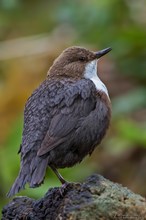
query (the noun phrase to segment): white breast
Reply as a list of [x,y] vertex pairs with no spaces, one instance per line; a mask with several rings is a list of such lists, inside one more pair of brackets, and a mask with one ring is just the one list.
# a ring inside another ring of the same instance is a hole
[[90,62],[86,65],[85,69],[84,76],[86,79],[90,79],[95,85],[97,89],[98,90],[103,92],[106,93],[107,96],[109,97],[108,91],[106,87],[102,81],[100,79],[97,74],[97,60],[94,60]]

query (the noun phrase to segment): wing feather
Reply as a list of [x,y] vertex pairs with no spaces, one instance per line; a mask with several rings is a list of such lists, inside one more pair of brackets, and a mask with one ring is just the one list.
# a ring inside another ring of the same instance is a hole
[[[69,106],[65,106],[59,109],[59,110],[51,119],[49,127],[38,151],[37,156],[41,156],[48,153],[49,152],[53,149],[57,147],[61,144],[66,142],[66,141],[71,135],[73,133],[77,130],[84,118],[88,116],[90,113],[95,107],[96,102],[96,98],[95,93],[93,97],[90,93],[88,95],[82,92],[82,89],[84,89],[83,84],[80,88],[76,86],[76,93],[74,92],[75,96],[72,97],[67,97],[73,100],[68,100],[67,103],[70,103]],[[70,91],[70,95],[72,94]],[[69,92],[68,95],[69,96]]]

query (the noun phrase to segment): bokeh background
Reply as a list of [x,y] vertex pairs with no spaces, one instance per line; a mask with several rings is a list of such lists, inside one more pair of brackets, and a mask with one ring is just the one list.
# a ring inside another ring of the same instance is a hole
[[[114,49],[108,55],[102,58],[99,64],[99,68],[100,76],[108,88],[112,102],[112,120],[109,132],[100,146],[95,151],[91,157],[87,157],[82,163],[72,168],[61,170],[62,175],[69,181],[82,181],[91,174],[97,172],[113,181],[120,183],[137,193],[146,196],[146,86],[146,4],[145,0],[110,0],[95,1],[97,0],[51,1],[47,0],[41,1],[37,0],[33,1],[25,0],[1,0],[0,3],[0,205],[1,207],[9,201],[5,196],[17,175],[19,170],[19,156],[17,153],[21,141],[21,137],[23,122],[23,115],[24,105],[33,90],[43,81],[52,62],[59,54],[65,48],[72,45],[81,45],[93,50],[103,49],[110,46]],[[44,185],[36,189],[27,189],[19,194],[39,198],[51,187],[60,185],[56,177],[52,172],[48,169]]]

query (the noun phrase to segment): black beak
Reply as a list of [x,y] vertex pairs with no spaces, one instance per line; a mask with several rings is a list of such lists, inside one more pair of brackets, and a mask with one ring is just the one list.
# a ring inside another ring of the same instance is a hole
[[106,54],[112,50],[113,49],[109,47],[109,48],[104,49],[97,52],[95,52],[96,56],[97,59],[101,57]]

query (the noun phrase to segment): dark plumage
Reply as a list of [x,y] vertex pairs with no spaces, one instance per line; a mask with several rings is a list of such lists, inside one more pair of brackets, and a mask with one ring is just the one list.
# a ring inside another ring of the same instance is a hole
[[[87,64],[89,63],[110,51],[110,49],[104,50],[97,53],[78,47],[72,47],[65,50],[56,60],[51,68],[45,81],[35,90],[26,103],[24,114],[24,125],[22,143],[20,148],[21,160],[21,166],[19,174],[8,194],[9,197],[17,193],[20,189],[24,188],[26,183],[29,183],[30,187],[37,187],[43,182],[47,166],[50,166],[59,177],[62,183],[66,182],[57,172],[57,168],[69,167],[81,161],[87,154],[91,154],[94,149],[101,141],[104,136],[109,125],[110,117],[110,102],[107,93],[102,90],[98,90],[92,80],[85,76]],[[93,72],[91,67],[91,73]]]

